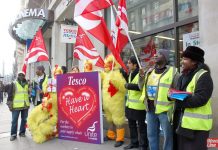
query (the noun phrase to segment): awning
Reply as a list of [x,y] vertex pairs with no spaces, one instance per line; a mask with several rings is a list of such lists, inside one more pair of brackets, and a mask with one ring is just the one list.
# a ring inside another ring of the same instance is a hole
[[45,31],[48,26],[52,23],[53,23],[54,18],[54,14],[53,11],[45,9],[37,8],[33,8],[35,9],[25,9],[20,12],[14,22],[10,24],[9,28],[9,32],[12,37],[17,41],[23,44],[25,44],[27,39],[33,39],[34,36],[39,27],[42,27],[42,30]]

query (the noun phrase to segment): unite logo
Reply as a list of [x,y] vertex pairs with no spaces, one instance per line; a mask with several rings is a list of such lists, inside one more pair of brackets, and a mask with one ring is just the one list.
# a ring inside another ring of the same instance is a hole
[[87,139],[96,140],[97,140],[97,133],[95,132],[96,128],[96,123],[97,125],[98,121],[96,121],[91,125],[93,126],[88,127],[85,133],[83,134],[87,137],[89,138]]

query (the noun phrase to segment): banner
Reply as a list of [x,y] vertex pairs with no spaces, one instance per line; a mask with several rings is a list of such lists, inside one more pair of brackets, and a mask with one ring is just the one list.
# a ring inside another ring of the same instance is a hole
[[75,43],[76,39],[77,32],[78,28],[78,26],[67,25],[61,24],[61,32],[60,36],[61,36],[60,38],[62,43]]
[[103,130],[101,104],[100,78],[98,72],[90,72],[88,73],[78,73],[59,75],[57,77],[58,106],[58,134],[60,139],[64,139],[68,140],[84,142],[90,143],[99,144],[103,142]]

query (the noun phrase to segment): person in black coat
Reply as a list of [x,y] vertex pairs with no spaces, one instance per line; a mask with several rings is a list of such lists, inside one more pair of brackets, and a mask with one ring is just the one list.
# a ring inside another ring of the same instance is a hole
[[[148,146],[147,133],[147,125],[145,124],[145,120],[146,112],[144,108],[144,110],[138,109],[129,108],[129,106],[127,105],[125,110],[126,118],[127,116],[130,132],[130,144],[123,148],[125,149],[125,150],[139,147],[140,150],[146,150]],[[132,83],[131,83],[138,74],[139,72],[139,66],[138,64],[135,56],[131,56],[128,61],[128,66],[130,73],[128,78],[129,80],[127,84],[125,86],[128,91],[140,91],[138,84]],[[139,129],[139,133],[138,132],[137,126]],[[144,106],[144,103],[141,104]],[[130,97],[129,93],[128,96],[129,97]],[[127,98],[127,102],[128,104],[128,100]],[[138,133],[139,135],[139,139],[138,137]],[[138,80],[137,81],[138,83]],[[137,125],[138,123],[138,126]]]
[[[176,100],[175,103],[174,117],[173,121],[174,133],[174,150],[206,150],[207,148],[207,139],[209,136],[209,131],[201,130],[194,130],[186,128],[183,128],[181,125],[182,119],[184,115],[184,112],[186,108],[195,109],[206,105],[208,101],[209,101],[213,91],[213,82],[210,74],[210,70],[208,66],[204,63],[204,51],[201,49],[197,47],[193,46],[188,46],[182,55],[182,69],[183,67],[182,73],[178,80],[176,87],[177,90],[186,91],[189,84],[193,78],[199,70],[203,69],[207,71],[201,75],[197,81],[195,87],[194,91],[191,96],[188,97],[182,101]],[[193,120],[192,124],[196,124]]]

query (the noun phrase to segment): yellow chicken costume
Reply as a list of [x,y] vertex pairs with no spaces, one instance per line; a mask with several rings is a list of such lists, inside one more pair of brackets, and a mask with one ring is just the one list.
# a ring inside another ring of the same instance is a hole
[[[54,137],[58,136],[57,129],[58,114],[57,103],[57,96],[56,91],[54,92],[47,92],[47,88],[50,87],[50,89],[54,89],[53,88],[52,86],[56,86],[57,85],[52,83],[52,81],[54,81],[54,79],[46,86],[48,87],[43,87],[44,97],[41,104],[35,107],[30,113],[27,120],[27,124],[32,136],[34,142],[35,141],[37,143],[42,143]],[[54,69],[53,75],[54,74],[55,75],[54,77],[56,78],[56,75],[61,73],[60,72],[59,69]],[[59,71],[57,72],[54,71]]]
[[[102,73],[101,75],[102,79],[103,103],[103,108],[107,122],[109,123],[109,128],[106,135],[105,140],[114,140],[116,139],[115,147],[118,147],[122,145],[124,141],[124,130],[123,126],[125,121],[125,110],[124,112],[125,106],[124,101],[126,90],[124,86],[126,82],[126,81],[120,71],[120,67],[119,63],[115,60],[113,55],[108,55],[105,59],[105,69]],[[116,127],[116,132],[114,131],[114,127]]]

